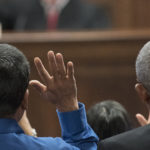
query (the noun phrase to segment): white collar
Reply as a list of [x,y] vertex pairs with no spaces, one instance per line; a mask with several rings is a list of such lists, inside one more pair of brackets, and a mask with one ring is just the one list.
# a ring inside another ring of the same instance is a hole
[[56,0],[56,1],[55,5],[47,4],[44,3],[43,0],[41,0],[41,4],[44,8],[46,13],[50,10],[54,8],[55,9],[60,13],[63,9],[64,7],[65,9],[65,7],[69,2],[71,0]]

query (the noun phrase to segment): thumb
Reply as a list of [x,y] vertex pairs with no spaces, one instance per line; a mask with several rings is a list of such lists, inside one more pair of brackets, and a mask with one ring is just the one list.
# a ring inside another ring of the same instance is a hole
[[44,85],[40,82],[36,80],[32,80],[29,82],[29,86],[30,85],[33,87],[41,94],[45,91],[46,87],[45,85]]
[[145,117],[141,114],[136,114],[136,117],[138,121],[141,126],[144,126],[148,124],[148,122]]

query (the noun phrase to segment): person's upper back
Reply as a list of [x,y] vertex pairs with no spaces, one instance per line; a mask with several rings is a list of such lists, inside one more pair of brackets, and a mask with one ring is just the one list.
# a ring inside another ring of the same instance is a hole
[[[61,138],[43,137],[39,138],[31,136],[25,135],[23,131],[19,126],[15,120],[11,119],[0,119],[0,149],[5,150],[47,150],[62,149],[61,147],[66,150],[67,150],[69,146],[70,145],[65,143]],[[64,145],[66,145],[66,146],[65,148]]]
[[114,136],[110,138],[108,138],[99,142],[98,149],[99,150],[149,150],[150,148],[150,125],[148,125],[146,126],[137,128],[121,134]]

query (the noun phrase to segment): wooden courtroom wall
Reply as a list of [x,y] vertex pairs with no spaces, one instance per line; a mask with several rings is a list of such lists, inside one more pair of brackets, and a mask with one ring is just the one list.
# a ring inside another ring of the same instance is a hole
[[141,28],[146,28],[150,27],[150,12],[149,14],[150,6],[150,1],[148,0],[109,0],[111,1],[103,0],[88,0],[95,3],[97,3],[101,6],[106,7],[110,13],[110,17],[112,17],[112,24],[114,28],[128,29]]
[[112,0],[112,11],[113,15],[114,27],[119,28],[146,28],[150,27],[150,12],[149,14],[150,6],[150,1],[148,0],[116,0]]
[[[139,100],[135,92],[134,87],[135,82],[136,84],[135,70],[134,65],[136,56],[139,50],[143,45],[150,37],[150,31],[146,30],[142,31],[134,31],[110,31],[100,32],[102,31],[94,32],[62,32],[40,33],[4,33],[0,43],[10,43],[16,46],[23,51],[24,54],[26,55],[30,62],[31,68],[31,79],[39,79],[38,75],[33,62],[33,57],[38,56],[43,60],[45,65],[47,66],[46,54],[48,50],[55,50],[55,52],[61,52],[64,56],[66,61],[72,60],[74,62],[75,70],[75,75],[77,80],[78,92],[78,99],[85,104],[87,109],[93,104],[102,100],[110,99],[114,99],[121,102],[128,110],[131,114],[133,119],[136,112],[141,112],[146,114],[146,110],[144,106]],[[54,106],[47,102],[41,99],[40,97],[34,89],[30,88],[29,106],[28,115],[33,127],[37,129],[39,136],[60,136],[60,129],[57,117]]]

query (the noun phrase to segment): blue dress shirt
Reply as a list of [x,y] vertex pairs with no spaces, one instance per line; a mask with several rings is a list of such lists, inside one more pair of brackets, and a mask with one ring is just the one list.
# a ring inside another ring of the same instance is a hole
[[58,137],[54,138],[50,137],[34,137],[26,135],[24,133],[15,120],[11,119],[0,119],[0,150],[96,150],[97,148],[98,137],[96,135],[90,127],[87,122],[85,110],[85,108],[83,104],[79,103],[79,110],[70,112],[57,112],[59,119],[61,127],[62,134],[62,138]]

